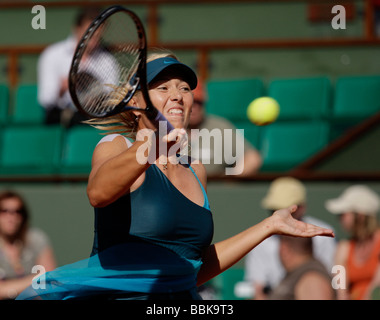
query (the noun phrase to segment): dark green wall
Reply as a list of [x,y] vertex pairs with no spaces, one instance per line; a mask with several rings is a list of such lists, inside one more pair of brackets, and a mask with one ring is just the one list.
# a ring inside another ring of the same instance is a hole
[[[362,1],[355,1],[357,12],[354,20],[348,22],[345,30],[333,30],[330,21],[319,23],[311,23],[308,19],[308,1],[295,1],[288,3],[275,2],[267,3],[263,2],[220,4],[168,4],[159,6],[159,39],[164,42],[201,41],[232,41],[282,39],[332,39],[354,37],[359,37],[364,34]],[[327,75],[334,79],[340,75],[363,74],[380,74],[379,47],[364,47],[269,49],[219,50],[211,51],[210,78],[226,78],[259,77],[266,81],[279,77],[295,77],[315,75]],[[46,30],[34,30],[31,25],[31,21],[34,16],[31,12],[32,4],[30,8],[12,9],[0,9],[0,46],[40,44],[47,45],[65,38],[70,32],[72,23],[78,9],[74,7],[54,8],[56,7],[46,7]],[[20,82],[29,83],[36,81],[36,64],[38,56],[34,55],[21,56],[21,65]],[[197,50],[177,51],[177,53],[184,62],[197,67]],[[0,54],[0,82],[6,82],[6,58]],[[133,10],[146,22],[147,10],[145,6],[127,6]]]
[[377,125],[364,134],[359,136],[349,144],[339,150],[315,167],[318,172],[328,172],[332,173],[343,172],[354,172],[361,173],[380,172],[380,148],[378,147],[380,139],[380,127]]

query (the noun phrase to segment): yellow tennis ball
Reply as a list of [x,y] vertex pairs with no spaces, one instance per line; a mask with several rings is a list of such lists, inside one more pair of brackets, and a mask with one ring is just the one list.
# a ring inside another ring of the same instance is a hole
[[261,97],[252,101],[249,105],[247,109],[247,115],[249,120],[255,124],[261,126],[269,124],[275,121],[279,115],[280,109],[278,102],[274,99],[270,97]]

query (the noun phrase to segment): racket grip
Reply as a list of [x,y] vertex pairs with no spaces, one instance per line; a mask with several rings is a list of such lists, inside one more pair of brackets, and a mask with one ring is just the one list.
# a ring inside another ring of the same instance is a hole
[[171,132],[174,128],[170,122],[166,119],[162,113],[158,111],[158,112],[154,120],[156,123],[157,128],[159,128],[159,125],[160,121],[165,121],[167,125],[167,133]]

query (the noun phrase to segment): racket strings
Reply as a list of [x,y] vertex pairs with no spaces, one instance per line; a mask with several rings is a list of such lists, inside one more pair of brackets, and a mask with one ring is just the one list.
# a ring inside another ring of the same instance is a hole
[[129,101],[136,89],[138,83],[134,77],[140,62],[140,54],[141,46],[134,21],[129,15],[123,12],[118,12],[109,17],[99,25],[98,29],[87,37],[84,44],[85,46],[83,54],[80,59],[76,76],[76,94],[79,102],[82,108],[87,113],[101,116],[113,112],[119,106],[123,107],[122,102]]

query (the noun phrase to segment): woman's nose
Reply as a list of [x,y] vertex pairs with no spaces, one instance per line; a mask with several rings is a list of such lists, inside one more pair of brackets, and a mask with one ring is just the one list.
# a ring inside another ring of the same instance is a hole
[[183,98],[181,91],[179,89],[173,88],[172,90],[171,88],[170,94],[170,98],[173,100],[182,100],[182,96]]

